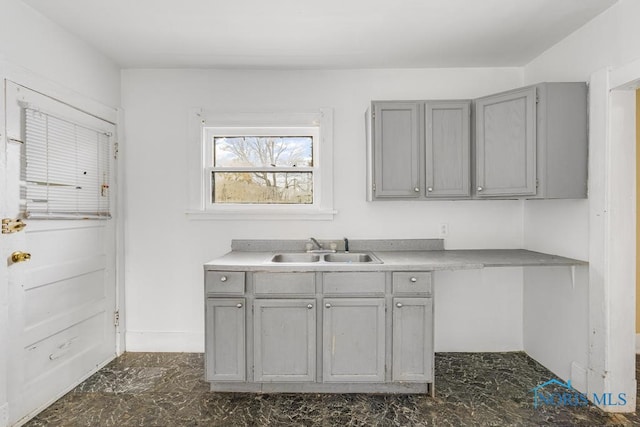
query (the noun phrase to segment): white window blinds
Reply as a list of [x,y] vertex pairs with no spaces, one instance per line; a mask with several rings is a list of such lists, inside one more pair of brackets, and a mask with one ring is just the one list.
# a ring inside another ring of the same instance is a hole
[[110,218],[110,155],[111,135],[31,108],[25,108],[25,163],[23,167],[24,198],[26,201],[25,216],[29,218]]

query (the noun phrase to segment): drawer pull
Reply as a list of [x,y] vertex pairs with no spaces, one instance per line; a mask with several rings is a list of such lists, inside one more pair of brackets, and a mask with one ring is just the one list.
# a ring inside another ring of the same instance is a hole
[[398,303],[395,305],[399,308],[400,308],[404,305],[402,303]]
[[417,278],[415,277],[411,277],[410,280],[410,282],[415,283],[417,282]]
[[227,276],[221,276],[220,279],[221,282],[226,282],[227,280]]
[[242,303],[239,303],[235,306],[238,308],[242,308],[243,304],[242,306]]
[[308,304],[307,307],[308,309],[312,309],[313,308],[313,304]]
[[330,303],[326,303],[325,306],[327,308],[331,308],[331,304]]

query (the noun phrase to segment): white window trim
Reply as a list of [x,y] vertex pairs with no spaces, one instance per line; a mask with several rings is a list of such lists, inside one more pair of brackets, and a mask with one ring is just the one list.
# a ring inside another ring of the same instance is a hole
[[[305,113],[215,113],[196,108],[190,112],[189,199],[188,218],[195,220],[306,220],[332,220],[336,212],[333,208],[333,110],[329,108],[322,108],[315,112]],[[204,142],[204,133],[209,128],[316,128],[318,133],[318,143],[314,143],[314,160],[318,167],[314,166],[314,203],[307,205],[271,205],[215,204],[208,203],[207,194],[210,194],[210,168],[206,161],[208,151]]]

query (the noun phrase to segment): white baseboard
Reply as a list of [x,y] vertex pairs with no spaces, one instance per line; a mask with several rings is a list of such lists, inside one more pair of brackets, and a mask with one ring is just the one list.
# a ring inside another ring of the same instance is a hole
[[204,334],[193,332],[170,332],[148,331],[126,331],[126,352],[204,352]]
[[640,354],[640,334],[636,334],[636,339],[635,344],[636,354]]

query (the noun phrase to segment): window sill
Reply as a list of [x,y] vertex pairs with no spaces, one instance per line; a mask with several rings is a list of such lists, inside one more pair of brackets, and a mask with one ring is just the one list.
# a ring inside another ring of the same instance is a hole
[[263,209],[259,208],[255,209],[221,208],[213,210],[190,210],[186,212],[187,218],[191,220],[289,220],[331,221],[338,211],[330,209],[297,209],[293,208],[285,209]]

